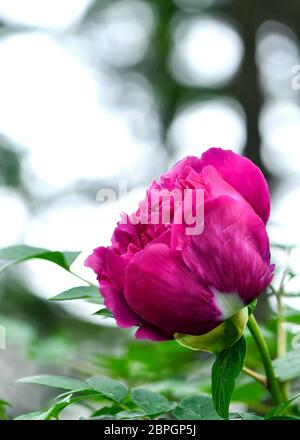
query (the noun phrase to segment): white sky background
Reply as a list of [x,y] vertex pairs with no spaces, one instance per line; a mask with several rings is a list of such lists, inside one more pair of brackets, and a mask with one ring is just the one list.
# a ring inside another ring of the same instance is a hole
[[[137,136],[129,122],[134,117],[141,124],[152,120],[153,133],[160,132],[152,102],[151,90],[134,90],[137,108],[142,101],[141,109],[118,109],[109,103],[119,94],[120,84],[106,71],[104,63],[110,58],[109,43],[113,39],[115,63],[134,63],[145,52],[154,24],[152,11],[141,1],[123,2],[123,11],[118,4],[109,8],[103,25],[90,28],[90,53],[86,53],[86,39],[74,38],[69,33],[92,1],[86,0],[0,0],[0,18],[10,24],[34,27],[0,38],[0,132],[26,153],[22,171],[27,184],[34,194],[55,194],[80,179],[110,178],[116,182],[120,176],[139,183],[138,188],[128,198],[110,205],[101,205],[88,202],[80,196],[66,197],[32,214],[23,199],[12,191],[0,190],[0,209],[1,217],[0,240],[2,246],[24,241],[29,244],[57,249],[84,249],[86,253],[94,247],[108,243],[120,210],[132,211],[142,197],[143,187],[166,167],[165,157],[159,155],[159,137],[155,134],[143,137]],[[267,101],[260,118],[260,126],[263,138],[263,159],[271,171],[284,176],[284,181],[274,198],[270,236],[277,241],[292,241],[300,244],[298,226],[300,222],[300,143],[299,139],[300,113],[297,93],[291,89],[290,74],[292,65],[299,64],[299,53],[292,34],[280,25],[267,23],[259,32],[257,57]],[[239,36],[232,24],[204,15],[201,19],[179,20],[174,26],[174,47],[168,61],[170,70],[179,81],[188,84],[219,86],[225,83],[237,72],[243,55],[243,47]],[[180,109],[168,133],[168,139],[175,148],[177,158],[190,154],[199,155],[210,146],[218,146],[242,152],[246,138],[244,114],[238,103],[231,99],[219,98]],[[46,297],[78,283],[58,269],[46,264],[33,262],[27,265],[37,292]],[[103,69],[98,65],[96,71],[90,62],[94,51],[103,53]],[[93,278],[82,266],[82,260],[76,263],[77,272]],[[122,57],[118,60],[118,47]]]

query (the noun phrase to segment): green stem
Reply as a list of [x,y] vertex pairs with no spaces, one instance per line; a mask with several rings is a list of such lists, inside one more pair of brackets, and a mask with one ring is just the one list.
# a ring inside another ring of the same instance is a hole
[[277,335],[277,353],[278,357],[284,356],[286,353],[287,348],[286,333],[284,325],[284,306],[282,300],[282,293],[283,292],[279,291],[276,295],[278,308],[278,314]]
[[261,356],[262,361],[264,365],[269,390],[276,405],[285,402],[281,392],[278,380],[277,380],[273,369],[271,357],[265,340],[262,334],[258,324],[253,314],[249,318],[248,323],[248,327],[255,341]]
[[[285,309],[282,299],[283,293],[283,288],[281,287],[276,294],[278,310],[277,333],[277,357],[281,357],[285,355],[287,351],[287,337],[286,330],[284,325],[284,321]],[[289,390],[289,383],[284,381],[281,385],[281,390],[285,400],[288,400]]]
[[76,277],[82,281],[88,284],[93,287],[98,287],[97,285],[89,281],[81,276],[77,274],[71,270],[68,270],[68,272],[72,275]]

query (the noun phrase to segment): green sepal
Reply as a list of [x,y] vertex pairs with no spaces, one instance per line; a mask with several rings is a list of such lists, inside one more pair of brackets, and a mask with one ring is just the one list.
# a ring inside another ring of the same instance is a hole
[[197,336],[178,333],[173,334],[175,339],[182,346],[195,350],[200,350],[217,354],[233,345],[237,341],[238,341],[243,334],[248,320],[248,308],[245,307],[211,331],[205,334]]

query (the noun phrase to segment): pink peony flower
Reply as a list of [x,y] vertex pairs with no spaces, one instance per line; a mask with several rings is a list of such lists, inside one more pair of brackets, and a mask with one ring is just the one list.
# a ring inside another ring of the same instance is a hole
[[[259,296],[266,288],[272,279],[274,268],[270,263],[269,241],[265,226],[268,220],[270,211],[270,196],[267,184],[261,171],[250,160],[230,151],[214,148],[205,152],[201,158],[187,157],[179,162],[157,182],[153,182],[138,210],[130,217],[124,215],[114,232],[111,247],[98,247],[86,261],[86,265],[94,270],[97,276],[106,307],[111,310],[119,327],[139,326],[135,336],[140,339],[162,340],[172,339],[175,332],[193,335],[200,335],[209,332]],[[197,201],[193,197],[197,190],[201,190],[205,197],[200,202],[204,211],[204,227],[199,234],[186,234],[186,223],[180,224],[175,221],[176,212],[188,210],[187,204],[171,203],[169,223],[160,221],[167,205],[161,200],[154,208],[162,216],[156,224],[150,224],[149,202],[152,190],[179,190],[182,194],[187,188],[191,191],[194,202],[191,213],[195,213]],[[140,221],[145,213],[148,223]]]

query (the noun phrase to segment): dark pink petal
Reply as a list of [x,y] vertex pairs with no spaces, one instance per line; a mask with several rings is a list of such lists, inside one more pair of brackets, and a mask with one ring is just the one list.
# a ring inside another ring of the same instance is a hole
[[108,282],[101,280],[100,283],[100,287],[101,293],[104,298],[104,303],[107,308],[111,311],[119,327],[123,327],[124,328],[141,324],[141,318],[134,313],[128,305],[125,299],[123,294],[116,289]]
[[274,267],[269,265],[269,242],[264,223],[255,213],[248,203],[238,200],[227,195],[208,200],[205,205],[204,230],[201,235],[184,235],[184,225],[173,225],[172,234],[172,244],[174,248],[181,247],[183,260],[191,270],[197,273],[205,284],[220,292],[231,294],[237,294],[246,305],[266,289],[272,278]]
[[214,166],[221,176],[244,197],[266,224],[270,214],[270,195],[267,183],[261,171],[252,161],[229,150],[225,150],[217,148],[211,148],[201,156],[202,167],[209,165]]
[[225,180],[221,176],[217,170],[213,166],[209,165],[202,168],[202,176],[204,185],[209,196],[211,198],[217,197],[223,195],[229,195],[237,200],[241,200],[243,204],[245,200],[243,196]]
[[[207,166],[202,169],[203,180],[211,197],[214,198],[224,195],[228,195],[234,200],[242,205],[241,212],[249,212],[249,218],[254,222],[252,238],[256,244],[258,251],[269,264],[270,259],[269,242],[265,227],[262,221],[256,216],[254,211],[250,204],[248,206],[247,202],[240,193],[221,177],[217,170],[212,166]],[[248,225],[250,232],[251,230],[251,225]]]
[[115,229],[112,238],[112,249],[113,249],[120,254],[126,253],[130,244],[132,244],[139,248],[139,241],[138,237],[137,232],[133,224],[131,224],[129,215],[123,214],[122,217],[122,222],[119,222],[117,227]]
[[98,276],[99,280],[103,276],[109,279],[110,281],[118,290],[123,291],[124,289],[124,282],[125,268],[127,263],[126,259],[117,254],[109,248],[105,247],[100,247],[95,249],[92,255],[88,257],[85,263],[86,266],[91,267]]
[[93,253],[85,260],[85,266],[90,268],[99,276],[102,274],[103,270],[103,255],[105,252],[106,247],[101,247],[94,249]]
[[135,334],[136,339],[142,339],[140,340],[146,339],[158,342],[160,341],[164,341],[168,340],[173,339],[173,335],[171,333],[169,334],[156,327],[149,324],[145,324],[138,328],[138,329]]
[[212,292],[204,287],[199,278],[186,267],[178,253],[164,244],[157,243],[148,246],[143,250],[135,255],[127,266],[126,274],[125,297],[130,307],[147,322],[161,328],[164,332],[171,333],[178,332],[190,334],[204,334],[220,323],[220,311],[214,304]]

